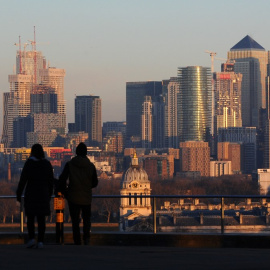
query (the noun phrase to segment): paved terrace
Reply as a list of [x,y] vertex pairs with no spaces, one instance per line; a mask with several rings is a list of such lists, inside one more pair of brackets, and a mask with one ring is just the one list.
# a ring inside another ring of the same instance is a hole
[[228,270],[237,269],[252,269],[261,270],[270,268],[270,262],[269,258],[270,250],[270,235],[256,234],[169,234],[135,233],[108,233],[96,232],[92,234],[91,243],[89,246],[76,246],[72,244],[72,234],[68,231],[64,236],[64,245],[55,244],[55,233],[47,233],[45,243],[44,249],[26,249],[25,244],[27,240],[27,234],[11,233],[0,233],[0,269],[37,269],[41,270],[46,269],[137,269],[172,269],[177,267],[179,269],[224,269]]

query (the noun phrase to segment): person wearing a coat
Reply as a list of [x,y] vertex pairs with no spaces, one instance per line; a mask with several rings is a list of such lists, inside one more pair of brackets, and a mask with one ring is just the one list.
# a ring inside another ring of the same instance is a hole
[[[91,220],[91,209],[92,193],[92,189],[98,185],[98,180],[95,165],[87,158],[87,147],[84,143],[80,143],[76,148],[76,156],[66,163],[64,169],[59,178],[58,186],[57,190],[63,193],[68,202],[70,215],[72,220],[73,238],[74,242],[77,246],[81,244],[80,228],[79,227],[80,219],[80,215],[82,215],[83,223],[83,236],[84,244],[88,245],[90,240]],[[66,184],[68,179],[68,185]]]
[[[21,202],[21,197],[24,190],[24,200],[25,214],[27,217],[27,225],[29,240],[27,244],[28,249],[29,248],[35,247],[39,248],[43,248],[44,237],[45,233],[46,227],[45,217],[50,215],[50,202],[51,196],[53,192],[53,186],[54,180],[53,169],[51,163],[46,159],[42,146],[39,144],[34,144],[31,149],[31,153],[23,168],[17,190],[17,201]],[[35,237],[35,217],[37,218],[38,228],[38,242],[36,246]]]

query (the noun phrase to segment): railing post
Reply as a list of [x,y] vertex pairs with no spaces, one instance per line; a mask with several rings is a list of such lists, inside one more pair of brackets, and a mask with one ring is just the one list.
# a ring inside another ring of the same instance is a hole
[[221,234],[224,234],[224,197],[221,197]]
[[153,200],[153,233],[156,234],[156,197],[154,197]]
[[24,209],[23,211],[24,207],[24,199],[22,196],[20,206],[20,233],[23,234],[24,228]]

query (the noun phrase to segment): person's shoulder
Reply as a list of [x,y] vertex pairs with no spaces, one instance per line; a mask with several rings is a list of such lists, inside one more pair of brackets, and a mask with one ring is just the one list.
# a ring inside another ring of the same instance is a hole
[[94,169],[95,167],[94,163],[93,163],[89,160],[90,167]]
[[47,159],[45,158],[40,161],[48,166],[52,166],[50,161]]
[[33,162],[34,161],[30,158],[28,158],[25,162],[25,166],[28,166],[32,164]]

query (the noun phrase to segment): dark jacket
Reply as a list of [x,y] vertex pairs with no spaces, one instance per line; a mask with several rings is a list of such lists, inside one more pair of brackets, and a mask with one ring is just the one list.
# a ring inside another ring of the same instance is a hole
[[53,169],[50,162],[45,159],[37,159],[34,157],[30,157],[26,162],[23,168],[17,190],[17,199],[19,202],[23,192],[25,188],[24,198],[24,202],[25,210],[26,215],[39,215],[37,214],[46,215],[50,215],[50,202],[51,196],[53,192],[53,184],[54,178],[53,173]]
[[[95,166],[90,161],[86,156],[77,156],[73,158],[72,157],[71,161],[67,162],[62,173],[59,178],[58,191],[64,193],[68,201],[69,201],[75,204],[82,205],[87,205],[91,204],[92,196],[92,189],[98,185],[98,180]],[[69,180],[68,186],[66,190],[67,183],[67,178]]]

